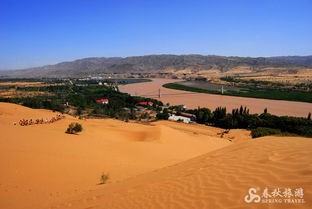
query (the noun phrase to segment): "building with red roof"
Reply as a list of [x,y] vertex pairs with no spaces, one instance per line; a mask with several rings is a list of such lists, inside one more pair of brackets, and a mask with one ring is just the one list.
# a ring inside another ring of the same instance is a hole
[[109,100],[107,99],[100,99],[95,101],[98,103],[103,104],[108,104],[109,102]]
[[153,102],[140,102],[137,104],[142,105],[153,105]]

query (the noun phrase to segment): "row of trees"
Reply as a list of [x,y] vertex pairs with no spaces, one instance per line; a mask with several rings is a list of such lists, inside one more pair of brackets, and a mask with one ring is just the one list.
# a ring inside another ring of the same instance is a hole
[[[63,113],[67,109],[72,108],[76,109],[76,113],[78,116],[86,113],[90,116],[105,117],[110,117],[125,120],[137,119],[136,109],[137,103],[144,101],[153,102],[153,105],[146,105],[146,108],[155,111],[160,111],[163,104],[161,101],[134,96],[124,93],[122,93],[111,87],[102,86],[100,87],[96,86],[92,87],[86,86],[62,85],[64,86],[51,86],[37,87],[23,87],[19,90],[32,91],[36,91],[47,92],[47,94],[45,95],[29,97],[3,98],[0,97],[0,101],[20,104],[31,108],[40,109],[48,109],[61,112]],[[98,104],[95,100],[99,99],[104,98],[110,99],[108,104]],[[141,118],[145,118],[144,114]]]
[[[136,112],[136,106],[139,102],[146,101],[151,101],[154,105],[146,105],[146,108],[156,112],[157,119],[162,119],[167,120],[170,113],[174,111],[177,113],[186,112],[195,115],[198,123],[229,129],[233,129],[242,128],[246,129],[257,130],[257,134],[253,136],[258,136],[264,134],[275,132],[270,129],[276,129],[275,133],[290,133],[305,136],[312,137],[312,126],[311,113],[305,118],[283,116],[281,117],[269,114],[266,108],[262,114],[250,114],[248,108],[242,106],[229,112],[223,107],[219,107],[212,111],[207,108],[199,108],[191,110],[185,110],[183,106],[171,106],[165,107],[161,101],[139,97],[135,97],[128,94],[119,92],[110,87],[87,87],[68,85],[62,86],[50,86],[39,89],[50,93],[46,95],[30,97],[8,98],[0,98],[0,101],[21,104],[28,107],[49,109],[61,112],[68,108],[66,104],[76,108],[77,116],[86,112],[90,115],[102,117],[109,117],[121,119],[126,121],[149,117],[149,115],[142,115],[138,116]],[[95,99],[105,98],[109,99],[109,104],[96,104]]]
[[303,136],[312,137],[312,125],[311,114],[309,114],[307,118],[294,117],[286,116],[276,116],[271,114],[265,109],[263,113],[259,115],[257,114],[250,114],[248,108],[242,106],[239,108],[233,109],[231,113],[227,113],[226,108],[220,107],[216,108],[212,113],[208,108],[200,108],[192,110],[187,110],[187,112],[196,115],[197,122],[203,124],[211,125],[227,129],[235,129],[239,128],[250,129],[254,130],[255,129],[261,127],[269,128],[279,130],[284,133],[290,133],[299,135]]

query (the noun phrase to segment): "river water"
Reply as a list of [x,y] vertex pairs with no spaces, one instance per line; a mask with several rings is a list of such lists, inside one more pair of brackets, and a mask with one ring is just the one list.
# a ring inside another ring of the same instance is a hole
[[[226,107],[229,112],[234,108],[240,107],[241,105],[246,106],[250,109],[250,113],[257,113],[261,114],[266,107],[269,113],[276,115],[282,116],[286,115],[291,116],[295,116],[306,117],[310,111],[312,113],[312,103],[299,102],[276,100],[263,99],[240,97],[220,95],[209,94],[201,93],[194,93],[186,91],[179,90],[169,89],[162,87],[163,84],[175,82],[180,80],[166,79],[151,79],[154,81],[150,82],[137,83],[120,86],[119,85],[119,89],[123,92],[128,93],[132,95],[149,97],[161,100],[162,102],[167,103],[174,105],[184,104],[189,108],[206,107],[212,110],[219,106]],[[158,99],[159,90],[161,97]]]

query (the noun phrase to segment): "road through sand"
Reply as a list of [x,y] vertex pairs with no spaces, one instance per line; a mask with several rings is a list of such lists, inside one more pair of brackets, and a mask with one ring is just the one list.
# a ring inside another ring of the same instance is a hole
[[[263,113],[264,108],[268,108],[269,113],[281,116],[287,115],[288,116],[295,116],[306,117],[310,111],[312,113],[312,103],[296,102],[291,101],[273,100],[252,98],[229,96],[219,95],[200,93],[194,93],[186,91],[170,89],[162,87],[162,85],[168,83],[176,82],[179,80],[167,79],[153,79],[153,81],[149,82],[130,84],[118,87],[121,91],[126,92],[132,95],[155,95],[152,97],[167,103],[169,102],[172,105],[186,104],[187,108],[207,107],[213,110],[217,107],[221,106],[225,107],[230,111],[234,108],[240,107],[241,105],[249,107],[251,113]],[[161,98],[157,98],[158,91],[160,88],[161,94]]]

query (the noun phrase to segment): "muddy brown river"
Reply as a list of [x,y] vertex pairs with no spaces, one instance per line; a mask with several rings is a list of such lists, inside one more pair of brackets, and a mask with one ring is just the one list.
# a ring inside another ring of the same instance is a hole
[[[118,87],[122,92],[126,92],[132,95],[149,97],[154,98],[160,100],[165,103],[170,103],[171,105],[175,105],[184,104],[189,108],[206,107],[212,110],[219,106],[226,107],[229,112],[234,108],[240,107],[241,105],[249,107],[251,113],[263,113],[264,108],[267,108],[269,113],[281,116],[287,115],[290,116],[297,116],[306,117],[310,111],[312,113],[312,103],[299,102],[276,100],[262,99],[241,97],[220,95],[209,94],[203,93],[198,93],[179,90],[169,89],[162,87],[163,84],[180,81],[179,80],[165,79],[153,79],[152,82],[137,83],[120,86]],[[160,88],[160,98],[158,98],[159,90]]]

